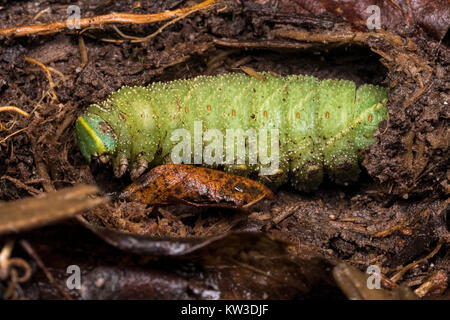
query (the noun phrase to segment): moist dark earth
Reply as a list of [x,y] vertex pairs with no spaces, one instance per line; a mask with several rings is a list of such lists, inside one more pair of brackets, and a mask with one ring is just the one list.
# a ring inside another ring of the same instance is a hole
[[[87,283],[82,290],[70,290],[72,298],[105,299],[119,298],[166,299],[265,299],[346,298],[331,276],[331,268],[342,260],[364,272],[369,265],[379,265],[384,275],[391,277],[408,265],[425,257],[438,247],[438,251],[407,270],[397,282],[415,289],[435,274],[445,275],[440,287],[423,298],[448,299],[449,250],[449,101],[449,8],[446,2],[423,2],[423,6],[410,7],[401,0],[398,8],[381,1],[383,33],[357,41],[355,37],[333,42],[333,36],[369,32],[355,9],[370,5],[362,0],[351,10],[338,1],[223,1],[210,8],[191,14],[159,30],[166,22],[138,25],[107,25],[82,31],[66,30],[47,35],[7,36],[0,38],[0,106],[14,105],[30,113],[28,118],[9,112],[0,112],[0,201],[13,201],[81,183],[98,185],[103,193],[111,196],[110,203],[82,213],[86,224],[70,221],[16,235],[17,239],[27,239],[55,278],[64,285],[67,265],[78,264]],[[376,142],[365,152],[361,178],[357,184],[345,187],[326,181],[317,192],[299,193],[286,186],[277,191],[275,200],[265,200],[252,207],[250,213],[175,205],[156,208],[116,199],[115,194],[132,182],[129,178],[115,179],[111,167],[95,162],[88,165],[77,147],[74,128],[75,119],[92,103],[101,101],[123,85],[144,85],[154,82],[242,71],[240,67],[250,67],[257,71],[270,71],[280,75],[307,74],[322,78],[337,78],[386,86],[389,90],[389,117],[375,133]],[[66,20],[68,4],[78,5],[83,18],[115,12],[153,13],[191,6],[193,1],[39,1],[0,1],[0,28]],[[64,298],[33,260],[18,248],[14,253],[26,258],[32,266],[33,276],[16,290],[15,297],[27,299],[59,299]],[[328,40],[318,42],[281,36],[279,30],[308,31],[308,35],[324,35]],[[25,58],[33,58],[52,70],[55,98],[44,70]],[[140,247],[129,247],[116,231],[123,231],[137,237]],[[133,42],[125,36],[144,37],[156,32],[155,36],[144,41]],[[106,283],[101,290],[94,285],[99,278]],[[0,295],[8,284],[0,282]]]

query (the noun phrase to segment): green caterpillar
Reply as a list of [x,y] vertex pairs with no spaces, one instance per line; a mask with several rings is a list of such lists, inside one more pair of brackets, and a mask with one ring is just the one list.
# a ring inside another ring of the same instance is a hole
[[[258,140],[249,133],[245,142],[246,154],[237,157],[241,160],[234,162],[226,161],[208,165],[246,176],[256,175],[264,182],[277,186],[289,180],[296,189],[308,191],[318,188],[326,173],[335,183],[344,184],[356,181],[360,172],[359,163],[362,159],[362,151],[373,143],[373,134],[381,121],[387,119],[387,93],[385,88],[371,85],[363,85],[357,88],[354,82],[343,80],[319,80],[314,77],[299,75],[277,77],[267,73],[261,73],[265,80],[242,74],[227,74],[216,76],[202,76],[187,80],[154,83],[146,87],[124,87],[114,93],[103,103],[91,105],[83,116],[79,117],[76,123],[77,140],[82,154],[89,160],[94,156],[105,162],[112,160],[115,175],[120,178],[129,168],[133,179],[141,175],[148,167],[172,161],[175,148],[182,154],[185,163],[201,163],[202,155],[207,159],[206,150],[215,160],[226,158],[218,153],[233,153],[243,142],[231,137],[230,143],[221,150],[220,139],[233,129],[245,132],[269,132],[265,135],[260,135]],[[181,129],[195,139],[200,124],[204,140],[184,143],[182,148],[173,133]],[[278,149],[277,170],[262,174],[263,169],[268,167],[267,156],[275,154]],[[277,135],[278,144],[270,144],[265,155],[254,145]],[[251,150],[256,151],[261,165],[256,164],[251,158]],[[206,140],[206,136],[217,147],[212,151]],[[189,148],[194,149],[194,154],[188,154]]]

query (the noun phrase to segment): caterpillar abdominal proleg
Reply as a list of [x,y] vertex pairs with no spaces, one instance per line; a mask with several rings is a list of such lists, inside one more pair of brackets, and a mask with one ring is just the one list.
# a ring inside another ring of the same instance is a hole
[[[216,76],[202,76],[187,80],[154,83],[146,87],[123,87],[101,104],[92,104],[76,123],[77,140],[82,153],[88,160],[97,155],[103,163],[112,160],[116,176],[121,176],[130,168],[132,178],[136,178],[149,167],[168,162],[172,150],[177,143],[173,141],[172,132],[181,128],[193,135],[196,124],[201,123],[203,131],[215,128],[225,136],[229,129],[246,131],[277,130],[279,134],[279,170],[270,177],[259,177],[262,182],[268,181],[275,187],[289,180],[299,190],[313,190],[319,186],[325,173],[336,183],[344,184],[356,181],[360,172],[359,163],[362,159],[362,151],[373,143],[373,134],[381,121],[387,118],[386,100],[387,93],[385,88],[372,85],[363,85],[357,88],[354,82],[343,80],[319,80],[314,77],[299,75],[275,77],[268,73],[262,73],[267,80],[261,81],[245,74],[227,74]],[[258,175],[260,167],[250,163],[247,155],[244,164],[229,163],[218,166],[228,171],[246,176]],[[249,149],[253,145],[247,138],[245,148]],[[270,145],[268,154],[274,150]],[[203,147],[208,145],[203,140]],[[236,148],[233,141],[232,149]]]

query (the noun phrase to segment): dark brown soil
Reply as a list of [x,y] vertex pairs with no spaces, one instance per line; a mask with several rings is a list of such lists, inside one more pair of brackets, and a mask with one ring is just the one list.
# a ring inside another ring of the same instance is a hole
[[[359,44],[317,44],[301,49],[297,41],[274,37],[271,31],[282,27],[301,28],[316,33],[357,30],[348,17],[341,19],[325,11],[318,14],[282,13],[287,1],[273,13],[263,0],[257,5],[242,1],[229,1],[224,10],[222,5],[207,12],[193,14],[168,27],[150,41],[135,44],[125,40],[109,26],[83,33],[89,61],[83,65],[78,35],[73,31],[49,35],[0,39],[0,105],[15,105],[30,113],[31,117],[25,118],[13,113],[0,113],[0,200],[10,201],[33,195],[30,189],[45,192],[79,183],[98,184],[105,194],[118,192],[131,181],[127,178],[115,179],[111,168],[94,163],[89,167],[78,150],[74,133],[74,121],[89,104],[106,98],[110,93],[124,85],[144,85],[151,82],[238,71],[241,66],[251,67],[258,71],[272,71],[278,74],[309,74],[321,78],[338,78],[383,85],[389,88],[389,120],[376,132],[376,141],[366,153],[363,176],[356,186],[342,187],[326,182],[318,192],[303,194],[284,188],[278,192],[274,201],[265,201],[257,205],[248,217],[234,212],[214,209],[202,210],[184,206],[170,206],[159,209],[113,199],[110,204],[85,213],[86,220],[95,225],[156,237],[167,236],[174,238],[207,237],[230,231],[262,231],[273,238],[291,242],[290,254],[296,257],[319,256],[328,261],[344,260],[363,270],[371,264],[381,265],[384,274],[390,275],[432,251],[441,239],[444,243],[438,253],[406,273],[400,281],[416,289],[429,274],[438,270],[450,273],[449,252],[449,170],[449,41],[437,24],[422,29],[391,27],[390,31],[404,40],[404,45],[394,46],[389,40],[374,38]],[[121,253],[121,277],[138,277],[163,277],[169,286],[187,287],[186,279],[195,279],[196,290],[211,289],[207,283],[218,283],[217,296],[185,295],[171,288],[165,291],[165,298],[193,298],[198,299],[224,297],[265,298],[260,293],[260,287],[250,289],[241,283],[231,290],[225,289],[218,278],[227,276],[215,274],[202,279],[196,266],[180,278],[180,266],[174,262],[160,261],[158,266],[136,263],[139,258]],[[83,235],[83,241],[64,238],[57,226],[48,233],[27,235],[46,264],[62,277],[66,259],[61,252],[65,242],[77,248],[76,259],[83,260],[88,271],[107,272],[100,268],[118,268],[112,255],[118,252],[74,227],[68,234]],[[36,19],[35,23],[64,20],[68,1],[0,1],[0,28],[29,24],[42,9],[51,8]],[[82,1],[77,2],[84,17],[114,12],[155,12],[189,6],[186,2],[178,0],[166,1],[124,1]],[[280,283],[271,298],[296,298],[317,295],[341,296],[338,292],[320,291],[312,293],[307,286],[296,293],[294,285],[283,287]],[[42,69],[23,60],[29,56],[59,71],[65,78],[53,72],[57,102],[50,97],[48,81]],[[26,298],[52,298],[59,295],[49,288],[39,292],[39,281],[46,282],[39,274],[23,292]],[[127,35],[145,36],[156,31],[162,24],[118,26]],[[92,290],[85,297],[110,298]],[[135,288],[122,298],[129,298],[139,290]],[[51,249],[52,242],[59,242],[57,248]],[[249,290],[253,293],[244,297],[244,290]],[[407,45],[406,39],[414,43],[413,47]],[[107,265],[98,262],[107,259]]]

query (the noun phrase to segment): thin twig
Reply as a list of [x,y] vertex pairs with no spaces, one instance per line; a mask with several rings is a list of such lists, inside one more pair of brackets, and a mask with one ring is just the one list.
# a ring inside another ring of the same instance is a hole
[[241,66],[240,69],[248,75],[262,82],[266,81],[266,78],[261,74],[257,72],[257,71],[250,67],[245,66]]
[[15,178],[8,176],[5,175],[0,178],[0,180],[8,180],[15,184],[17,186],[25,190],[32,195],[35,196],[42,193],[43,192],[33,187],[27,185],[21,181]]
[[296,50],[301,49],[308,49],[318,47],[318,45],[294,42],[290,41],[263,40],[257,41],[238,41],[230,39],[213,39],[213,43],[219,46],[225,47],[238,48],[263,49],[283,50],[292,49]]
[[334,32],[314,33],[301,30],[277,29],[272,32],[273,35],[285,38],[308,42],[320,43],[327,44],[332,43],[341,44],[356,43],[365,44],[371,38],[375,38],[379,39],[383,38],[389,41],[392,45],[399,46],[405,46],[411,50],[416,50],[416,46],[414,42],[409,39],[405,39],[399,36],[387,32],[381,29],[377,30],[377,32],[339,32],[341,33]]
[[79,47],[80,51],[81,61],[81,67],[83,67],[87,65],[88,61],[88,55],[87,50],[84,39],[82,35],[79,35],[78,40]]
[[391,277],[391,281],[395,283],[396,282],[397,282],[402,278],[405,273],[419,264],[429,259],[435,255],[440,249],[444,242],[443,239],[441,239],[435,249],[429,254],[423,258],[416,261],[414,261],[403,268],[397,273],[395,275]]
[[[93,17],[83,18],[79,20],[79,25],[81,29],[92,27],[102,28],[104,25],[111,24],[146,24],[163,21],[175,18],[187,13],[205,9],[220,1],[221,0],[208,0],[190,7],[157,13],[149,14],[117,13],[112,13]],[[68,26],[69,26],[68,20],[67,20],[48,23],[0,29],[0,36],[15,37],[20,37],[32,35],[43,35],[57,33],[65,29],[69,30]]]
[[63,289],[63,287],[57,282],[52,274],[48,269],[35,251],[29,243],[28,241],[24,240],[20,240],[20,244],[29,255],[35,260],[38,265],[42,270],[51,284],[68,300],[73,300],[73,299],[67,291]]

